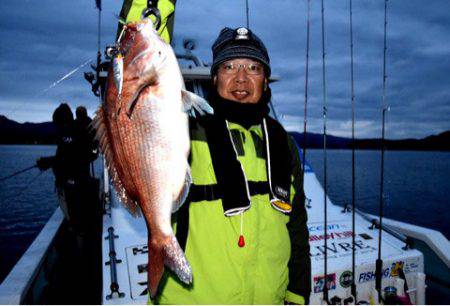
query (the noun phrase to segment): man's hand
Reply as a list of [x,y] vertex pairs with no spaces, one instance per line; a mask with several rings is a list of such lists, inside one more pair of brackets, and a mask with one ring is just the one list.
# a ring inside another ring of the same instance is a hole
[[52,157],[41,157],[36,160],[36,165],[41,171],[45,171],[49,169],[49,168],[53,166],[53,162],[54,158]]

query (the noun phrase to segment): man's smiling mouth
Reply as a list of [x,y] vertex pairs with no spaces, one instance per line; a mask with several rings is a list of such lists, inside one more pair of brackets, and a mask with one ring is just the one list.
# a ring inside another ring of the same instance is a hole
[[231,94],[237,99],[243,99],[247,97],[250,93],[248,91],[244,90],[233,90],[235,91],[231,91]]

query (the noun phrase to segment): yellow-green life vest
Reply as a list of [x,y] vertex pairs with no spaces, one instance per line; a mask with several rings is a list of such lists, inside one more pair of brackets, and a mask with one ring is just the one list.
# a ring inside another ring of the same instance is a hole
[[[159,0],[157,6],[160,12],[161,16],[161,25],[158,31],[159,35],[168,43],[170,44],[173,35],[174,15],[176,0]],[[125,21],[126,23],[140,21],[143,10],[147,8],[147,0],[124,0],[124,1],[120,15],[121,19]],[[119,36],[122,28],[122,24],[119,24],[118,29],[118,34]],[[154,21],[153,15],[152,17],[149,17]]]
[[[193,270],[193,283],[189,288],[184,285],[167,269],[159,288],[160,294],[155,302],[162,304],[283,304],[286,299],[296,303],[304,303],[303,297],[287,291],[289,275],[288,264],[291,254],[291,242],[287,226],[290,216],[274,209],[269,202],[269,194],[259,194],[251,197],[251,208],[242,214],[230,217],[224,216],[221,200],[191,202],[184,205],[189,205],[189,224],[185,252]],[[266,161],[262,154],[263,146],[263,132],[258,124],[247,129],[230,121],[229,126],[234,143],[238,148],[238,157],[248,181],[267,181]],[[217,183],[204,128],[198,126],[191,129],[191,171],[194,185],[208,185]],[[237,246],[241,233],[246,241],[243,247]],[[291,186],[291,201],[295,196],[295,189]],[[177,226],[177,215],[173,217],[175,230]]]

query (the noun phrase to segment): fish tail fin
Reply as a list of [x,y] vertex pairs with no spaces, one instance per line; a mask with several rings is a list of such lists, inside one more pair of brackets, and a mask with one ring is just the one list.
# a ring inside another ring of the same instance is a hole
[[149,259],[148,270],[148,281],[149,291],[151,299],[154,299],[157,293],[159,284],[163,274],[165,265],[176,274],[179,279],[184,283],[188,285],[192,283],[192,270],[186,258],[184,253],[173,234],[171,234],[162,247],[156,243],[148,242],[148,255]]
[[187,285],[192,284],[192,270],[188,261],[187,260],[185,255],[174,235],[172,234],[167,241],[163,248],[164,250],[164,264],[177,275],[180,280]]
[[148,276],[147,274],[148,281],[148,287],[151,300],[154,299],[157,293],[159,283],[162,277],[164,270],[164,256],[162,248],[157,248],[157,246],[153,244],[149,238],[148,245]]

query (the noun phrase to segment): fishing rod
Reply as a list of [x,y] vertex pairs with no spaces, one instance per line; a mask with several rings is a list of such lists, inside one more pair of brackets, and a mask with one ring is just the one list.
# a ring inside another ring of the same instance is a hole
[[[95,71],[96,69],[96,79],[98,82],[100,78],[100,74],[101,56],[101,13],[102,9],[101,0],[96,0],[96,6],[98,10],[98,16],[97,43],[98,50],[97,53],[97,65]],[[99,98],[99,102],[101,105],[102,96],[100,93]]]
[[101,42],[101,13],[102,9],[101,0],[96,0],[96,6],[98,10],[98,36],[97,38],[98,52],[100,52]]
[[307,32],[306,53],[305,76],[305,91],[304,114],[304,121],[303,144],[303,150],[302,167],[302,171],[303,185],[305,181],[304,175],[305,176],[306,149],[306,145],[307,137],[306,133],[307,131],[307,108],[309,81],[309,60],[310,38],[310,0],[308,0],[307,3],[308,8],[307,9]]
[[41,174],[45,172],[41,171],[36,175],[23,187],[22,188],[19,192],[7,198],[7,199],[12,198],[17,198],[22,195],[25,190],[30,187],[32,183],[36,181],[38,177],[40,177]]
[[324,174],[324,281],[323,300],[328,304],[330,304],[328,297],[328,287],[327,262],[328,258],[327,245],[327,193],[327,145],[326,141],[327,137],[326,123],[327,109],[326,80],[325,61],[325,35],[324,30],[325,26],[324,17],[324,2],[325,1],[321,0],[321,10],[322,32],[322,70],[323,92],[323,140]]
[[0,178],[0,182],[8,179],[20,174],[28,171],[32,169],[37,167],[37,165],[33,165],[33,166],[28,167],[24,169],[17,171],[7,176]]
[[350,8],[350,41],[351,63],[351,94],[352,116],[352,274],[351,293],[354,298],[354,302],[357,303],[357,294],[355,280],[356,270],[356,263],[355,232],[355,216],[356,212],[355,193],[356,180],[355,177],[355,103],[354,84],[353,49],[353,33],[352,10],[352,0],[349,0]]
[[381,257],[382,237],[382,220],[383,216],[384,186],[384,153],[385,131],[385,122],[386,112],[390,109],[386,105],[386,70],[387,32],[387,4],[388,0],[385,0],[384,23],[384,45],[383,68],[383,83],[382,102],[383,106],[382,115],[382,127],[381,150],[381,174],[379,204],[379,224],[378,247],[378,257],[376,261],[376,270],[375,274],[376,282],[376,289],[378,293],[379,301],[382,301],[381,287],[382,277],[382,272],[383,262]]
[[275,119],[277,120],[275,121],[279,121],[279,120],[278,116],[273,105],[272,100],[270,100],[269,103],[269,105],[271,109]]
[[250,26],[249,23],[249,7],[248,0],[246,0],[246,25],[248,30]]

